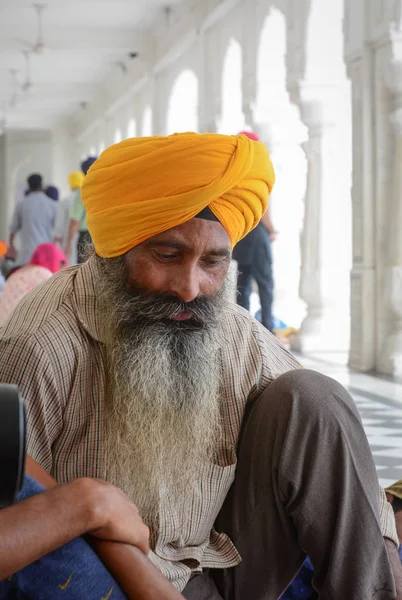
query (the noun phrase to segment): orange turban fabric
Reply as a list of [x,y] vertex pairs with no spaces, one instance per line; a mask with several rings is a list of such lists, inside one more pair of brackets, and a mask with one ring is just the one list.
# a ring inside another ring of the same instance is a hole
[[71,189],[77,189],[81,188],[82,185],[85,177],[83,173],[79,171],[75,171],[77,172],[71,172],[68,176],[68,182]]
[[120,256],[151,237],[184,223],[208,207],[226,230],[233,246],[257,225],[267,208],[268,198],[274,183],[274,171],[265,144],[252,141],[243,135],[231,136],[212,134],[183,133],[165,137],[132,138],[112,146],[104,151],[88,172],[82,188],[82,198],[87,214],[87,224],[98,255],[105,258]]

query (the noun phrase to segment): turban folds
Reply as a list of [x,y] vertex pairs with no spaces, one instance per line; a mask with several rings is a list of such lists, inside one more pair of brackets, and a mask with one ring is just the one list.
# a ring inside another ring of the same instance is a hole
[[50,185],[45,189],[45,194],[51,199],[54,201],[58,202],[59,200],[59,191],[57,187]]
[[227,136],[216,134],[205,134],[186,133],[163,137],[134,138],[123,141],[105,150],[88,172],[82,188],[82,198],[87,214],[87,225],[99,256],[109,258],[121,255],[150,238],[190,220],[206,207],[210,209],[225,229],[233,246],[257,225],[267,208],[268,198],[274,183],[274,173],[267,149],[262,143],[252,141],[245,136]]
[[74,172],[71,172],[68,176],[68,182],[71,189],[77,189],[81,188],[82,185],[85,177],[83,173],[78,171]]
[[56,273],[64,266],[68,267],[68,259],[59,247],[51,243],[45,243],[39,245],[34,252],[32,256],[29,264],[43,267],[49,269],[52,273]]

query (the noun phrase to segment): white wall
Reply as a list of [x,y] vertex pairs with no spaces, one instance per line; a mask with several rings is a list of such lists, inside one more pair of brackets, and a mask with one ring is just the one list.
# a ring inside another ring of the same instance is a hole
[[52,133],[48,130],[12,130],[6,132],[3,139],[4,149],[0,155],[2,159],[5,176],[4,193],[2,200],[1,223],[0,223],[2,235],[7,237],[9,224],[16,201],[17,190],[21,191],[26,185],[26,180],[29,175],[35,172],[40,173],[44,178],[45,184],[52,183],[53,175],[53,154]]
[[52,168],[51,183],[55,185],[59,188],[61,198],[65,197],[70,191],[68,184],[67,177],[70,172],[80,170],[80,165],[78,160],[76,159],[77,145],[67,126],[61,126],[54,129],[52,133]]

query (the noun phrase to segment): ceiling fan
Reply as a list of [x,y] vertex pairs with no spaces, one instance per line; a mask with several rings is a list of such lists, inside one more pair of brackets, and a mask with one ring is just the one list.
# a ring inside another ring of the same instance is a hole
[[21,88],[24,93],[27,93],[32,90],[33,84],[33,82],[31,76],[30,51],[24,49],[23,53],[25,58],[25,65],[26,69],[25,74],[25,81],[22,83]]
[[32,51],[37,54],[42,54],[46,48],[46,47],[43,35],[43,12],[47,7],[47,3],[33,3],[33,7],[37,14],[38,24],[38,34],[37,39],[32,48]]
[[33,43],[25,39],[18,39],[18,41],[24,45],[31,52],[39,55],[44,53],[47,47],[44,39],[43,30],[43,12],[48,7],[47,3],[41,2],[37,2],[32,4],[33,9],[36,13],[38,26],[37,35],[36,41]]

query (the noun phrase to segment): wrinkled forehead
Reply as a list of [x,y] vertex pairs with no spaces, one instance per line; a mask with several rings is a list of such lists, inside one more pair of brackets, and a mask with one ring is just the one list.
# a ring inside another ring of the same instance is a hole
[[231,255],[231,245],[229,237],[226,231],[219,221],[215,219],[203,218],[196,217],[183,224],[170,229],[151,238],[145,241],[141,246],[146,249],[158,246],[176,247],[181,250],[190,252],[195,254],[218,253]]

